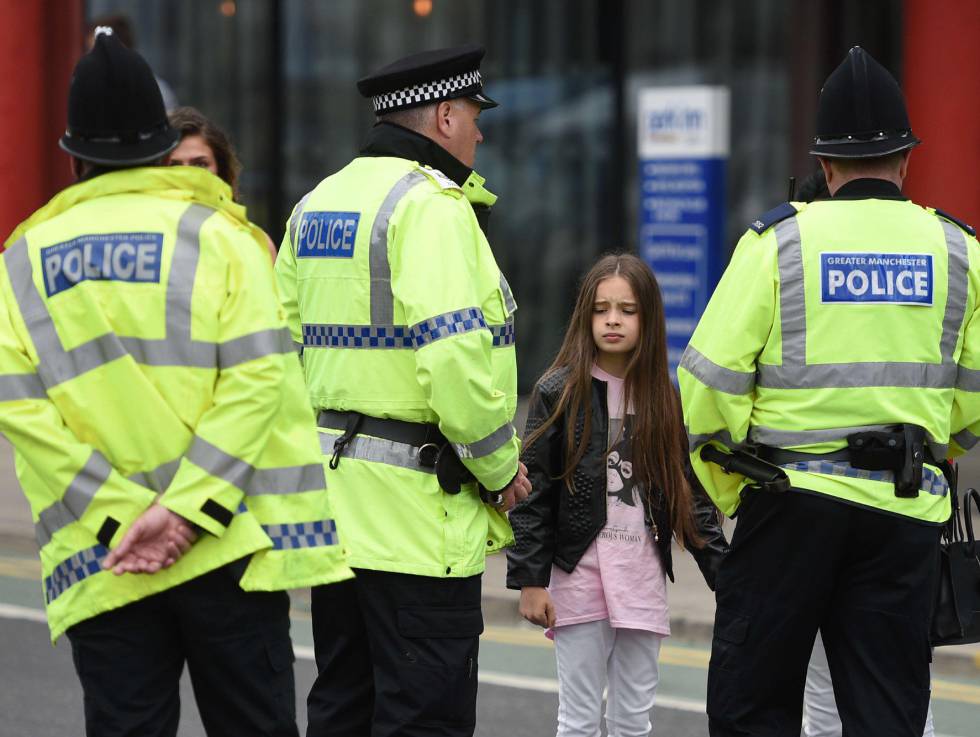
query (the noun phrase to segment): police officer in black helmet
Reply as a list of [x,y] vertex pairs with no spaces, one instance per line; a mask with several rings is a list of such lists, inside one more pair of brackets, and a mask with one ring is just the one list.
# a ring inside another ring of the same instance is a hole
[[[973,229],[941,211],[919,207],[901,195],[911,150],[916,144],[901,91],[892,75],[860,47],[854,47],[825,83],[820,95],[814,153],[825,176],[830,199],[782,204],[750,224],[682,359],[679,377],[696,469],[709,494],[738,520],[730,551],[718,573],[716,618],[706,697],[711,737],[799,737],[804,680],[816,632],[822,632],[844,734],[850,737],[922,737],[929,699],[929,623],[938,567],[940,526],[948,519],[952,492],[944,458],[970,449],[980,434],[980,260]],[[709,450],[753,454],[788,483],[781,487],[766,483],[758,470],[720,474]]]

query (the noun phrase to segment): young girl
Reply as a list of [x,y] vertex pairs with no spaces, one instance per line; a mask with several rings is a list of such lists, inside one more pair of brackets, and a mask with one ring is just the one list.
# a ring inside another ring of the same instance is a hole
[[534,490],[510,515],[517,543],[508,554],[508,587],[521,589],[520,614],[535,624],[553,629],[559,677],[558,737],[599,735],[603,689],[608,683],[607,728],[610,737],[647,735],[657,682],[660,643],[669,633],[665,576],[672,576],[670,538],[691,546],[709,586],[727,547],[714,508],[690,472],[679,402],[668,373],[664,315],[659,288],[650,269],[635,255],[612,255],[603,258],[585,275],[559,355],[535,387],[526,429],[524,460]]

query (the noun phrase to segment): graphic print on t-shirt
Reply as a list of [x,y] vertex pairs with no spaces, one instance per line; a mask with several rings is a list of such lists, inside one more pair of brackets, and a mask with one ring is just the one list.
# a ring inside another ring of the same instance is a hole
[[617,439],[607,457],[607,497],[613,497],[623,504],[633,507],[639,506],[639,486],[633,483],[633,467],[630,457],[630,447],[628,436],[631,423],[627,420],[625,429],[620,433],[622,421],[612,417],[610,421],[610,436]]

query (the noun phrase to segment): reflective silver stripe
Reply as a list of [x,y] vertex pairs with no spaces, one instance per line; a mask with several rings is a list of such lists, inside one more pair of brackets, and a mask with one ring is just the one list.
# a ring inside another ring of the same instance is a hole
[[791,448],[845,440],[847,436],[858,432],[895,430],[896,425],[872,425],[814,430],[794,431],[781,430],[760,426],[751,426],[749,433],[749,437],[753,443],[767,445],[780,448]]
[[[360,435],[354,437],[346,447],[341,460],[341,464],[348,458],[364,461],[380,463],[424,473],[431,474],[436,473],[434,468],[420,466],[418,462],[418,454],[419,448],[411,445],[373,437]],[[320,438],[321,451],[325,456],[333,455],[333,443],[341,434],[320,431]]]
[[312,190],[303,196],[296,206],[289,222],[290,245],[295,256],[298,246],[296,240],[296,235],[302,216],[304,207],[306,202],[313,192]]
[[952,362],[959,334],[963,323],[968,295],[968,282],[969,260],[965,234],[955,225],[945,220],[940,220],[943,227],[947,246],[948,260],[948,292],[943,324],[943,333],[941,343],[941,355],[944,362]]
[[189,206],[178,223],[176,242],[167,285],[166,339],[161,340],[121,337],[109,332],[66,351],[35,283],[26,242],[23,237],[4,254],[18,306],[39,357],[38,375],[47,389],[129,354],[138,362],[149,365],[175,365],[213,368],[216,364],[217,349],[214,344],[190,340],[191,314],[190,301],[196,275],[199,250],[199,235],[202,224],[216,211],[196,203]]
[[957,368],[955,364],[880,362],[861,362],[856,363],[816,364],[803,367],[797,366],[779,366],[763,364],[758,365],[758,386],[766,388],[792,389],[827,388],[904,387],[930,389],[946,389],[954,387],[957,376]]
[[702,383],[715,390],[734,395],[742,395],[751,393],[755,385],[755,373],[735,371],[721,366],[713,362],[689,344],[685,350],[681,360],[680,365],[692,374]]
[[460,459],[474,459],[483,457],[491,454],[509,442],[516,432],[512,424],[508,422],[485,437],[472,443],[451,443]]
[[370,286],[371,326],[390,325],[394,322],[394,301],[391,285],[391,275],[388,257],[388,232],[390,219],[397,205],[412,187],[428,178],[421,172],[413,170],[398,180],[383,201],[377,213],[371,230],[369,258],[370,272]]
[[292,347],[295,352],[301,356],[302,356],[304,346],[303,343],[293,342]]
[[975,446],[980,438],[967,429],[965,429],[953,435],[952,438],[963,450],[970,450]]
[[777,224],[774,231],[778,247],[778,260],[781,328],[782,344],[782,367],[802,367],[806,365],[806,335],[805,294],[802,251],[802,247],[798,223],[795,216],[784,220]]
[[502,271],[500,274],[500,288],[504,298],[505,305],[508,315],[509,315],[516,311],[517,307],[512,291]]
[[409,335],[413,346],[416,350],[440,339],[481,329],[487,329],[487,325],[482,312],[479,308],[474,307],[446,313],[429,318],[411,326]]
[[177,472],[181,459],[179,458],[165,463],[150,471],[145,471],[137,472],[128,476],[127,479],[133,482],[159,493],[165,491],[169,486]]
[[687,434],[689,452],[693,453],[699,448],[711,441],[718,441],[730,449],[741,449],[745,447],[746,443],[736,443],[728,430],[722,430],[714,433],[706,434],[691,434],[689,430],[685,427]]
[[284,494],[318,490],[325,488],[325,480],[322,464],[272,468],[256,468],[245,461],[229,454],[200,437],[196,437],[184,457],[214,476],[220,478],[248,495]]
[[[794,448],[829,442],[845,441],[848,435],[860,432],[873,431],[877,432],[894,430],[899,426],[893,425],[871,425],[817,430],[797,431],[788,431],[758,426],[750,427],[749,436],[752,443],[767,445],[780,448]],[[931,439],[927,439],[927,443],[934,457],[940,459],[946,457],[948,450],[948,444],[937,443]]]
[[218,344],[218,366],[223,369],[273,354],[285,354],[294,352],[294,345],[288,328],[273,328],[252,333]]
[[[894,484],[894,471],[873,471],[855,468],[844,462],[811,461],[782,464],[783,468],[800,472],[845,477]],[[945,496],[948,491],[948,484],[942,474],[933,472],[930,468],[923,468],[920,490],[935,496]]]
[[974,369],[969,369],[959,365],[957,372],[956,389],[971,392],[980,392],[980,370]]
[[14,401],[26,399],[41,399],[47,396],[43,385],[37,374],[6,374],[0,376],[0,401]]
[[79,519],[84,513],[97,492],[108,479],[113,469],[104,456],[97,451],[93,451],[84,465],[78,472],[67,488],[61,500],[55,502],[40,513],[38,521],[35,525],[35,534],[38,544],[42,547],[47,544],[58,530]]
[[256,468],[247,492],[249,496],[274,494],[287,494],[322,490],[326,488],[325,474],[322,463],[308,465],[272,468]]

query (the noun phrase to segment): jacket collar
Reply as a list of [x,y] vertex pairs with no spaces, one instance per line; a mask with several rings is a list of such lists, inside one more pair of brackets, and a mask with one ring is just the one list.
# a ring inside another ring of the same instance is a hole
[[886,180],[871,178],[863,178],[850,181],[841,186],[831,199],[877,199],[906,200],[899,187],[892,182]]
[[61,191],[14,230],[5,243],[8,248],[28,230],[63,213],[76,205],[93,199],[119,194],[144,194],[202,204],[222,212],[233,220],[251,228],[244,206],[235,203],[229,186],[216,176],[199,167],[180,167],[154,166],[127,169],[109,172],[78,182]]
[[429,138],[416,132],[392,123],[381,122],[375,125],[369,132],[360,153],[365,156],[391,156],[416,161],[421,164],[437,169],[449,177],[462,188],[473,171],[443,148]]

